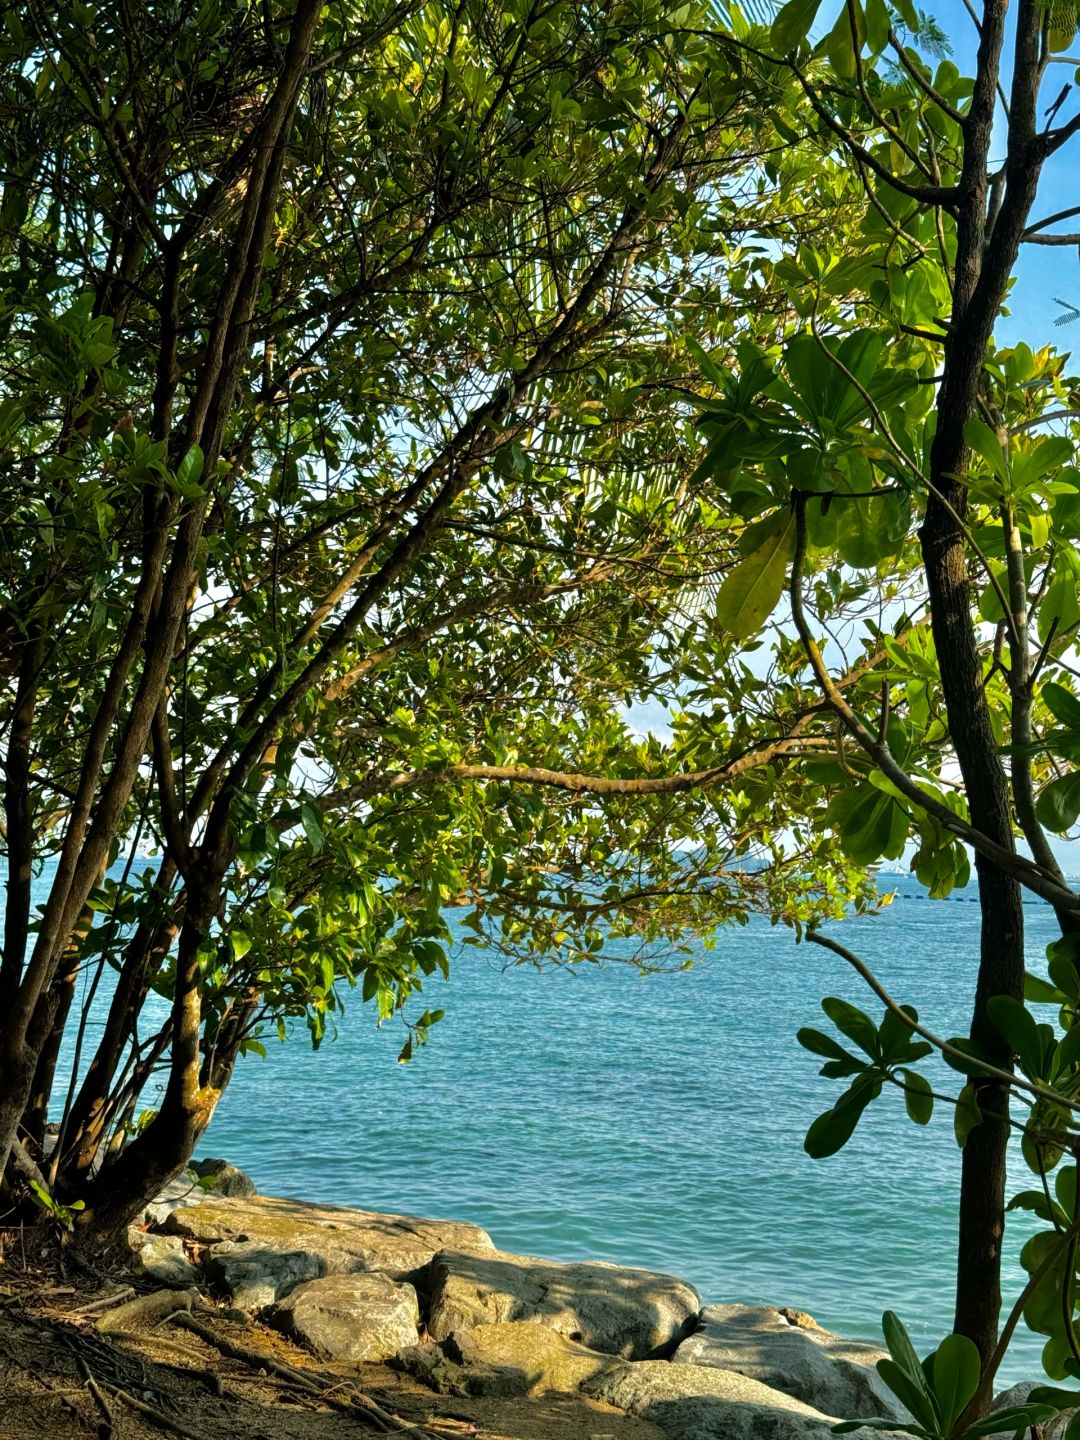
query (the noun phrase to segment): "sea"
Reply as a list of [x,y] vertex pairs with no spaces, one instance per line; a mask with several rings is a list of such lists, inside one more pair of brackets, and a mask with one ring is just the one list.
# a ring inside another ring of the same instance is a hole
[[[924,1351],[951,1330],[959,1164],[951,1106],[939,1106],[925,1128],[908,1120],[900,1091],[887,1093],[867,1111],[848,1146],[828,1160],[812,1161],[802,1147],[807,1126],[840,1094],[840,1083],[818,1076],[819,1061],[795,1042],[799,1026],[831,1028],[819,1009],[822,996],[840,995],[880,1020],[882,1006],[843,961],[761,918],[723,932],[712,949],[699,948],[690,969],[643,976],[614,953],[600,964],[558,969],[505,968],[491,956],[462,943],[453,956],[450,980],[426,983],[426,1003],[447,1013],[409,1064],[395,1061],[405,1036],[399,1021],[376,1029],[370,1008],[347,996],[337,1038],[313,1052],[303,1030],[239,1066],[200,1149],[203,1155],[223,1155],[249,1172],[262,1192],[373,1209],[478,1221],[503,1249],[555,1258],[593,1258],[666,1271],[691,1281],[707,1302],[763,1303],[804,1309],[827,1327],[850,1337],[879,1338],[882,1311],[896,1310]],[[892,994],[943,1036],[966,1032],[978,950],[978,911],[973,888],[933,902],[909,876],[883,876],[880,887],[895,898],[878,913],[849,919],[828,931],[863,958]],[[1042,1340],[1021,1327],[1002,1375],[1003,1383],[1039,1375]],[[1025,907],[1029,968],[1044,972],[1046,946],[1057,933],[1045,905]],[[1005,1294],[1016,1295],[1024,1281],[1017,1256],[1031,1219],[1009,1217]],[[930,1078],[954,1094],[959,1077],[942,1066]],[[1022,1187],[1026,1168],[1017,1152],[1010,1175]]]
[[[842,996],[880,1020],[883,1007],[845,962],[762,918],[723,930],[712,948],[697,947],[691,967],[642,976],[614,945],[599,963],[560,968],[511,967],[458,939],[448,980],[428,980],[421,1004],[446,1013],[408,1064],[396,1062],[406,1035],[400,1020],[376,1026],[373,1008],[347,989],[335,1036],[314,1051],[302,1023],[282,1043],[267,1037],[267,1056],[242,1058],[197,1154],[226,1157],[249,1173],[262,1193],[383,1211],[476,1221],[506,1250],[560,1259],[592,1258],[664,1271],[691,1281],[707,1303],[735,1301],[797,1308],[850,1338],[879,1339],[882,1311],[897,1311],[923,1353],[951,1330],[959,1165],[951,1107],[939,1104],[926,1127],[908,1120],[900,1091],[887,1091],[864,1115],[851,1141],[836,1156],[815,1162],[802,1149],[808,1124],[836,1100],[843,1084],[818,1076],[819,1061],[795,1042],[800,1026],[831,1027],[819,1008],[822,996]],[[978,954],[978,909],[973,888],[933,902],[910,876],[883,876],[878,883],[891,900],[876,913],[848,918],[827,931],[864,959],[893,995],[941,1036],[966,1033]],[[1020,1326],[1001,1383],[1039,1376],[1042,1340]],[[1029,969],[1045,972],[1045,947],[1057,934],[1047,906],[1025,906]],[[1033,1221],[1014,1213],[1006,1230],[1006,1299],[1023,1286],[1017,1255]],[[936,1087],[955,1092],[959,1077],[937,1062],[926,1071]],[[1018,1152],[1009,1171],[1017,1189],[1031,1183]],[[82,1062],[92,1053],[95,1016]]]

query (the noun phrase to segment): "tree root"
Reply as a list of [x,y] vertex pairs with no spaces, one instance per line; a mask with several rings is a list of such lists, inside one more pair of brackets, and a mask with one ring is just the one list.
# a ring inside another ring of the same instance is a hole
[[304,1391],[321,1396],[325,1388],[301,1370],[262,1352],[238,1344],[220,1335],[187,1312],[180,1310],[168,1316],[172,1323],[190,1331],[228,1358],[234,1359],[254,1370],[275,1374],[291,1381]]
[[160,1427],[178,1436],[183,1440],[204,1440],[200,1436],[189,1430],[164,1412],[132,1395],[119,1387],[107,1386],[114,1398],[152,1421]]
[[77,1367],[84,1380],[87,1389],[102,1415],[103,1419],[98,1428],[98,1440],[111,1440],[114,1433],[115,1423],[113,1412],[106,1395],[81,1355],[76,1354],[75,1358]]
[[[446,1434],[435,1428],[438,1422],[411,1423],[384,1409],[361,1391],[354,1389],[346,1397],[333,1394],[343,1385],[339,1376],[331,1380],[317,1379],[299,1369],[262,1352],[236,1343],[220,1335],[185,1311],[178,1311],[169,1317],[172,1323],[190,1331],[228,1358],[234,1359],[254,1370],[275,1374],[321,1403],[357,1419],[379,1432],[398,1435],[409,1434],[420,1440],[446,1440]],[[460,1434],[460,1428],[455,1426],[455,1433]]]
[[77,1318],[83,1318],[112,1306],[128,1300],[135,1296],[136,1292],[132,1286],[129,1285],[81,1305],[75,1313]]

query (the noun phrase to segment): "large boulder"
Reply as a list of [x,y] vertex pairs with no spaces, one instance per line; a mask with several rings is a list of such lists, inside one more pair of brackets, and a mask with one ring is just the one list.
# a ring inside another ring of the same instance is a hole
[[417,1342],[419,1317],[416,1289],[379,1272],[363,1272],[328,1276],[300,1284],[270,1311],[269,1319],[275,1327],[303,1342],[318,1354],[332,1359],[358,1362],[382,1360]]
[[[307,1257],[307,1273],[298,1275],[294,1283],[326,1274],[346,1274],[360,1270],[381,1270],[398,1280],[409,1280],[427,1266],[436,1252],[447,1246],[483,1253],[492,1250],[491,1240],[480,1227],[455,1220],[419,1220],[411,1215],[381,1215],[369,1210],[349,1210],[331,1205],[309,1205],[297,1200],[276,1200],[271,1194],[232,1199],[226,1195],[203,1195],[201,1202],[170,1213],[163,1228],[210,1248],[206,1263],[222,1272],[278,1254]],[[230,1287],[228,1274],[218,1276]],[[286,1294],[280,1289],[274,1300]]]
[[873,1366],[887,1352],[864,1342],[844,1340],[819,1326],[803,1312],[760,1306],[730,1304],[709,1306],[701,1312],[701,1328],[677,1347],[676,1361],[732,1371],[790,1395],[822,1413],[843,1419],[881,1417],[907,1421],[909,1416],[881,1380]]
[[552,1391],[571,1393],[577,1391],[582,1384],[619,1361],[615,1357],[592,1350],[560,1334],[536,1319],[484,1324],[469,1330],[454,1332],[444,1344],[444,1350],[467,1371],[467,1393],[478,1395],[537,1395]]
[[180,1236],[156,1235],[140,1231],[133,1227],[129,1232],[129,1242],[133,1251],[132,1268],[135,1273],[162,1285],[186,1288],[197,1285],[198,1275],[186,1253],[183,1240]]
[[267,1245],[259,1241],[249,1242],[224,1241],[212,1248],[205,1257],[204,1266],[207,1276],[215,1287],[229,1297],[235,1306],[243,1310],[256,1311],[273,1304],[303,1282],[315,1279],[324,1273],[318,1257],[301,1248]]
[[694,1327],[700,1301],[699,1293],[686,1282],[663,1274],[597,1262],[561,1263],[503,1252],[470,1254],[448,1249],[436,1254],[431,1270],[429,1332],[435,1340],[443,1340],[457,1330],[471,1329],[479,1325],[532,1319],[590,1349],[630,1359],[641,1359],[674,1344]]
[[[831,1440],[832,1419],[788,1395],[732,1371],[676,1362],[646,1361],[606,1370],[584,1384],[583,1392],[595,1399],[604,1401],[658,1426],[670,1440]],[[859,1431],[854,1434],[870,1440],[873,1432]]]
[[483,1230],[465,1222],[427,1220],[257,1196],[244,1198],[204,1195],[200,1202],[169,1213],[164,1227],[168,1233],[182,1235],[208,1248],[204,1263],[211,1278],[243,1308],[258,1308],[283,1298],[296,1284],[326,1275],[380,1270],[397,1280],[410,1280],[424,1270],[436,1252],[449,1244],[463,1251],[493,1252],[492,1242]]
[[190,1168],[201,1180],[211,1182],[206,1188],[216,1195],[237,1198],[251,1197],[257,1194],[256,1186],[247,1174],[229,1161],[222,1158],[207,1158],[191,1162]]

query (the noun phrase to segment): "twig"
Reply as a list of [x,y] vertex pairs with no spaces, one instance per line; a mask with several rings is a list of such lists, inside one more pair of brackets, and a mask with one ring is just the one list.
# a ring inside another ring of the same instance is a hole
[[111,1440],[115,1429],[115,1420],[112,1409],[105,1394],[82,1357],[76,1354],[75,1358],[79,1370],[83,1377],[87,1389],[103,1416],[103,1422],[99,1429],[99,1440]]
[[179,1436],[184,1440],[205,1440],[200,1436],[190,1430],[161,1410],[141,1400],[119,1387],[108,1386],[113,1398],[120,1401],[152,1421],[160,1427]]

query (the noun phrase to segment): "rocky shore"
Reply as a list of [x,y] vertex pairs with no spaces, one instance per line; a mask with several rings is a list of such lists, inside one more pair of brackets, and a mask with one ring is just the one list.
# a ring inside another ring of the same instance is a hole
[[176,1305],[207,1291],[223,1304],[276,1329],[324,1360],[348,1363],[381,1362],[446,1396],[535,1397],[555,1393],[584,1395],[647,1421],[671,1440],[824,1440],[836,1418],[881,1417],[910,1422],[873,1369],[882,1352],[872,1345],[840,1339],[797,1310],[760,1306],[704,1304],[693,1284],[669,1275],[597,1262],[563,1262],[499,1251],[485,1231],[472,1224],[317,1205],[258,1195],[248,1177],[224,1161],[206,1161],[176,1180],[129,1233],[135,1271],[174,1293]]

